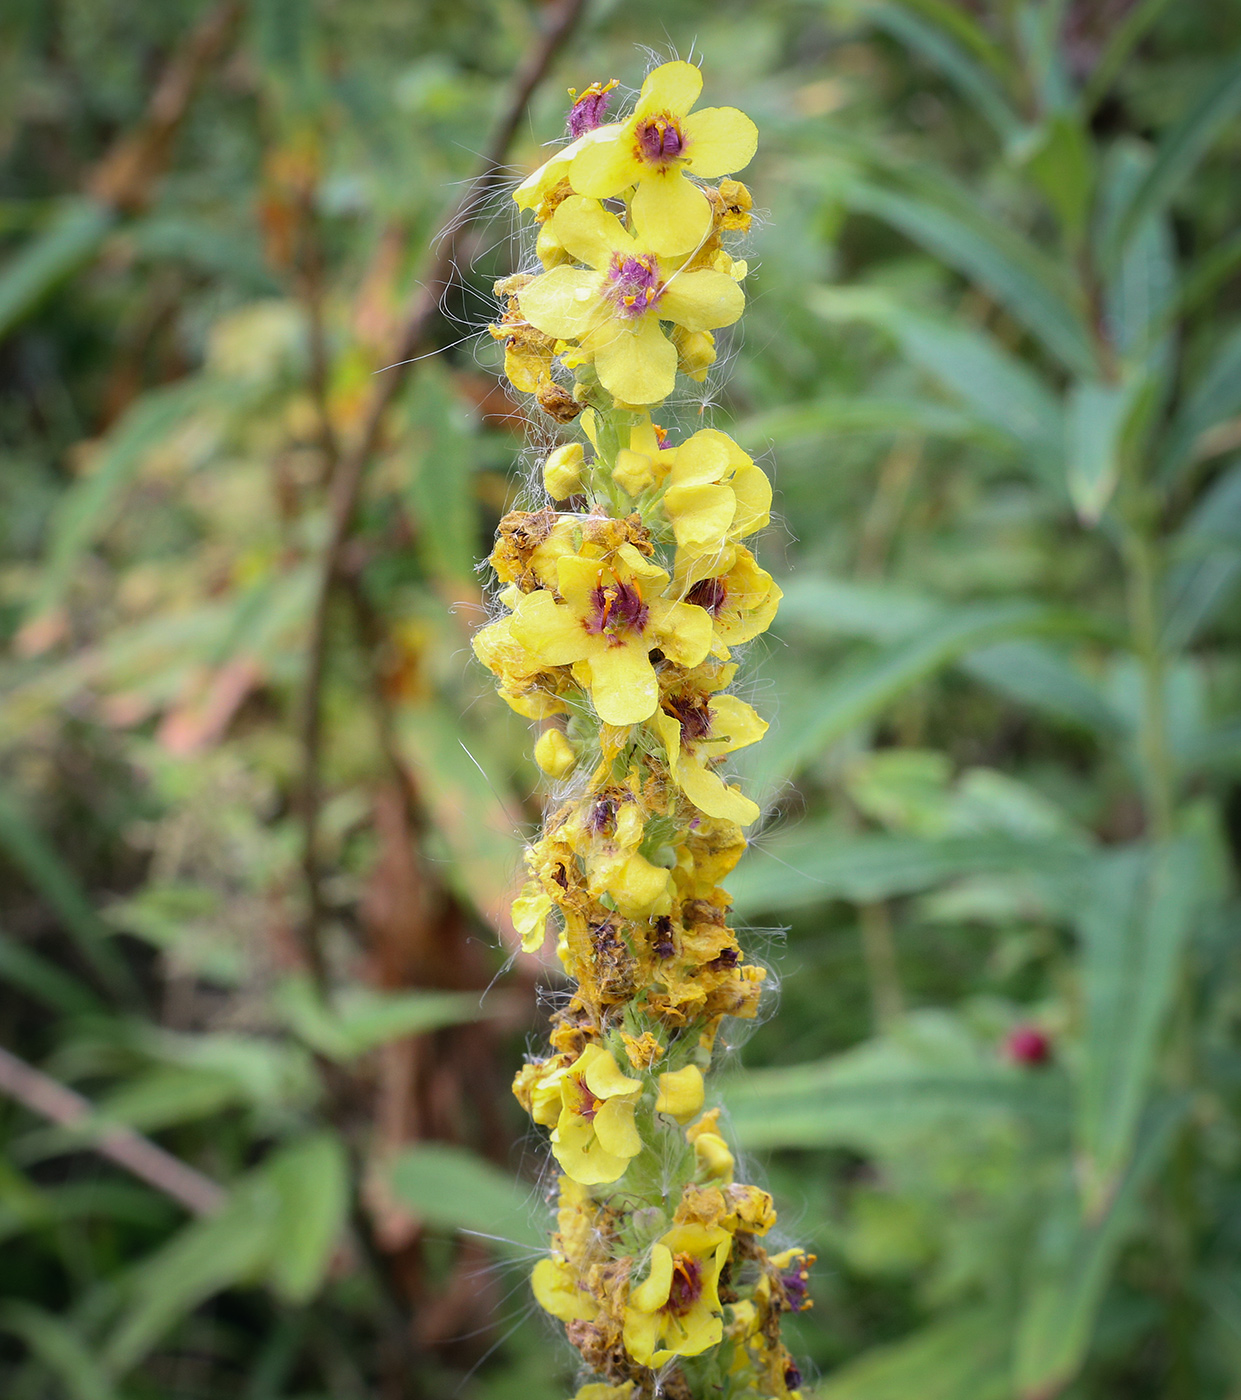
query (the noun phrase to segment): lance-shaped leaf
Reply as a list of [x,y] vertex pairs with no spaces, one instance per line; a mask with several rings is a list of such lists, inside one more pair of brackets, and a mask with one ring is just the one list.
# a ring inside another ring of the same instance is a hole
[[446,1144],[426,1142],[408,1148],[393,1162],[389,1176],[395,1196],[430,1225],[479,1234],[522,1253],[545,1245],[546,1233],[534,1217],[541,1213],[538,1190],[465,1149]]
[[861,320],[890,333],[906,357],[967,407],[982,422],[992,427],[1018,448],[1037,475],[1051,485],[1061,477],[1063,457],[1063,416],[1058,399],[1038,374],[1006,351],[987,333],[911,311],[873,289],[812,288],[806,297],[811,307],[828,320]]
[[1182,975],[1181,960],[1205,895],[1206,857],[1201,844],[1188,838],[1159,846],[1133,848],[1098,857],[1082,883],[1076,922],[1081,941],[1081,972],[1085,1027],[1077,1087],[1077,1135],[1082,1158],[1083,1195],[1088,1218],[1101,1218],[1128,1167],[1140,1121],[1151,1094],[1166,1023]]
[[1101,1216],[1085,1220],[1073,1181],[1068,1179],[1042,1222],[1015,1339],[1014,1379],[1019,1400],[1041,1400],[1058,1394],[1080,1369],[1087,1356],[1100,1309],[1120,1250],[1138,1222],[1141,1193],[1166,1159],[1186,1106],[1173,1103],[1150,1115],[1133,1160]]
[[1068,301],[1053,265],[1049,265],[1038,250],[1016,233],[975,214],[862,180],[846,181],[842,194],[850,207],[884,220],[991,293],[1070,372],[1086,375],[1095,371],[1096,359],[1085,325]]
[[116,211],[110,206],[94,199],[69,199],[57,209],[48,228],[38,233],[0,268],[0,340],[4,339],[50,295],[94,259],[117,221]]
[[1228,59],[1194,104],[1162,138],[1150,169],[1131,199],[1119,214],[1106,240],[1104,252],[1108,262],[1118,258],[1129,238],[1151,214],[1165,209],[1189,179],[1220,133],[1241,107],[1241,54]]

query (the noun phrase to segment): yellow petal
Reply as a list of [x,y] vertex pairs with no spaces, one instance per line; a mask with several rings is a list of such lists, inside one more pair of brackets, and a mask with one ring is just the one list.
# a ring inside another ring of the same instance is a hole
[[750,118],[734,107],[703,109],[686,118],[683,124],[689,169],[702,179],[715,179],[742,169],[751,161],[757,149],[758,135],[756,126]]
[[568,1141],[551,1141],[552,1150],[563,1171],[574,1180],[583,1185],[607,1184],[616,1181],[623,1175],[629,1164],[629,1158],[617,1157],[605,1151],[592,1131],[587,1138],[579,1140],[575,1137]]
[[592,640],[577,617],[569,607],[555,602],[548,590],[537,590],[520,598],[510,621],[510,630],[513,637],[533,658],[545,665],[569,664],[589,654]]
[[667,397],[675,387],[677,356],[675,348],[660,329],[655,313],[648,313],[629,325],[612,318],[591,336],[590,345],[594,355],[596,372],[604,388],[622,403],[640,405],[655,403]]
[[705,1132],[698,1135],[694,1140],[694,1146],[698,1167],[709,1178],[720,1180],[731,1180],[735,1166],[735,1160],[724,1139],[716,1133]]
[[645,455],[622,447],[618,452],[612,475],[614,480],[627,492],[632,496],[636,496],[654,484],[655,475],[652,459]]
[[680,1070],[665,1072],[659,1076],[659,1092],[655,1107],[656,1111],[673,1117],[683,1124],[696,1116],[703,1106],[704,1096],[704,1084],[701,1070],[696,1065],[688,1065]]
[[550,897],[533,881],[524,886],[521,894],[513,901],[511,913],[514,928],[520,936],[523,951],[531,953],[538,951],[545,939],[547,919],[553,906]]
[[769,726],[749,704],[732,695],[716,695],[709,703],[711,718],[711,736],[713,740],[721,738],[725,740],[724,745],[712,744],[711,749],[712,754],[728,753],[757,742],[766,734]]
[[628,725],[644,721],[654,713],[658,703],[658,685],[654,670],[649,660],[647,644],[639,639],[632,641],[606,645],[590,657],[591,694],[596,712],[607,724]]
[[751,824],[761,815],[761,809],[738,788],[727,785],[715,772],[704,766],[701,760],[685,754],[677,776],[678,784],[693,804],[708,816],[735,822],[739,827]]
[[612,1054],[599,1045],[590,1045],[585,1049],[577,1062],[587,1086],[597,1098],[606,1099],[619,1095],[641,1093],[642,1082],[624,1075]]
[[667,657],[676,664],[688,668],[699,665],[706,657],[710,649],[712,637],[712,624],[710,615],[700,608],[693,605],[654,598],[650,605],[651,624],[658,630],[660,637],[659,644]]
[[736,499],[730,486],[701,484],[686,486],[672,485],[664,495],[664,508],[671,522],[678,546],[692,556],[717,552],[723,545],[736,511]]
[[720,482],[728,472],[732,463],[730,450],[733,444],[726,434],[714,429],[702,429],[695,433],[677,448],[675,460],[669,475],[670,485],[685,486]]
[[710,233],[712,222],[711,206],[701,189],[683,175],[678,167],[665,171],[648,172],[638,185],[631,204],[634,225],[642,242],[659,254],[670,257],[687,253],[699,247]]
[[641,582],[644,592],[651,593],[660,591],[669,582],[670,576],[660,565],[637,549],[633,544],[627,542],[620,545],[615,552],[617,559],[624,563],[630,573]]
[[737,471],[730,483],[737,498],[737,510],[734,522],[734,536],[741,538],[769,525],[772,500],[772,490],[770,481],[761,469],[752,464]]
[[600,560],[567,553],[556,560],[556,582],[558,590],[565,602],[577,617],[581,618],[588,614],[592,606],[592,593],[603,577]]
[[586,145],[576,153],[568,171],[568,177],[573,188],[578,194],[597,199],[608,198],[618,194],[637,182],[644,170],[635,153],[632,135],[626,128],[612,128],[607,137]]
[[546,334],[562,339],[581,339],[608,314],[600,295],[601,285],[598,273],[560,265],[539,276],[521,290],[518,298],[521,312],[532,325]]
[[634,238],[626,232],[619,219],[600,205],[595,199],[572,196],[558,206],[551,221],[556,237],[575,260],[601,270],[609,266],[613,252],[632,253],[636,247]]
[[641,120],[654,114],[665,112],[682,117],[690,111],[701,92],[703,78],[698,68],[684,61],[677,60],[659,66],[647,76],[642,86],[634,111],[634,118]]
[[591,1321],[598,1314],[598,1306],[590,1294],[580,1287],[567,1264],[550,1258],[544,1258],[536,1263],[532,1272],[531,1283],[536,1300],[546,1312],[564,1321]]
[[642,1141],[634,1121],[634,1105],[630,1102],[612,1099],[601,1105],[595,1113],[594,1126],[600,1145],[613,1156],[624,1158],[632,1158],[642,1151]]
[[[708,331],[734,324],[744,312],[745,296],[739,285],[724,273],[704,269],[676,274],[670,281],[657,306],[657,312],[661,319],[670,320],[693,331]],[[567,269],[555,269],[541,277],[532,286]],[[526,291],[522,291],[523,307]]]
[[681,726],[678,720],[661,708],[654,716],[655,723],[666,752],[668,769],[675,780],[678,775],[678,768],[681,749]]
[[632,1308],[644,1312],[653,1313],[668,1301],[673,1273],[673,1256],[669,1246],[657,1242],[652,1248],[649,1274],[642,1283],[631,1289],[629,1301]]

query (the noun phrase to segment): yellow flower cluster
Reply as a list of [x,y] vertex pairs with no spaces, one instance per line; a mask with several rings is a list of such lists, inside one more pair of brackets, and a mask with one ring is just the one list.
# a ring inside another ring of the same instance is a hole
[[534,1121],[547,1129],[559,1172],[558,1230],[532,1277],[536,1300],[565,1327],[592,1375],[578,1400],[619,1400],[652,1393],[655,1369],[665,1392],[785,1399],[801,1382],[779,1334],[780,1314],[805,1307],[809,1257],[797,1249],[769,1255],[761,1242],[776,1222],[769,1195],[734,1179],[736,1163],[704,1084],[722,1018],[755,1016],[765,971],[747,959],[729,922],[730,897],[721,884],[742,855],[759,807],[719,770],[729,755],[763,737],[767,723],[732,691],[737,650],[771,625],[781,593],[744,542],[768,525],[773,494],[766,475],[727,434],[703,428],[677,441],[655,421],[679,374],[702,379],[716,356],[713,333],[740,318],[746,267],[724,245],[750,224],[750,193],[730,176],[747,165],[758,144],[753,123],[732,107],[693,111],[702,77],[690,63],[671,62],[652,71],[626,120],[603,123],[614,82],[573,94],[569,143],[517,189],[516,202],[537,217],[540,271],[498,283],[505,310],[491,332],[504,343],[507,378],[562,424],[578,419],[582,439],[563,443],[543,463],[547,507],[505,516],[491,557],[502,611],[475,636],[475,650],[512,708],[542,725],[534,757],[557,788],[540,835],[525,852],[527,874],[512,919],[527,951],[538,951],[551,929],[573,991],[554,1019],[549,1053],[524,1065],[513,1090]]

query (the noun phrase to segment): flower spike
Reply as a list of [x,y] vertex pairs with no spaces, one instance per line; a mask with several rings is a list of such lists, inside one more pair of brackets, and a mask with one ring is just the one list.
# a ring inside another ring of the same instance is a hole
[[811,1256],[793,1247],[769,1255],[764,1242],[777,1222],[768,1193],[741,1182],[719,1106],[707,1108],[714,1043],[723,1018],[756,1015],[765,969],[748,960],[729,919],[730,897],[721,884],[742,855],[760,807],[721,771],[731,754],[762,739],[767,722],[730,690],[738,668],[733,652],[771,625],[781,593],[746,544],[769,523],[773,492],[765,473],[729,436],[708,427],[680,436],[657,420],[680,375],[700,381],[715,360],[714,335],[743,314],[745,266],[727,248],[750,224],[751,195],[735,180],[701,183],[745,168],[757,147],[753,123],[734,108],[694,109],[703,80],[694,66],[676,61],[653,70],[627,118],[603,121],[615,81],[571,93],[570,143],[521,184],[514,198],[540,223],[536,253],[543,270],[497,283],[505,310],[491,333],[505,344],[505,374],[559,424],[581,424],[541,465],[548,506],[504,516],[490,560],[499,585],[497,616],[476,634],[473,647],[513,709],[542,725],[533,756],[558,793],[525,857],[527,878],[512,906],[512,923],[527,953],[541,950],[550,932],[573,992],[553,1019],[548,1053],[519,1070],[513,1092],[547,1137],[559,1173],[557,1228],[530,1281],[538,1304],[561,1323],[583,1359],[578,1400],[647,1400],[659,1390],[696,1400],[789,1400],[801,1376],[779,1337],[780,1314],[805,1308]]

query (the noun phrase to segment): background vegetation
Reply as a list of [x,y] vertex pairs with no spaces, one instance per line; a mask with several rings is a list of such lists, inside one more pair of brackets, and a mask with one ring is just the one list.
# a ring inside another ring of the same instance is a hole
[[498,386],[488,285],[521,259],[504,192],[468,187],[470,223],[434,239],[508,111],[520,118],[502,159],[524,172],[561,128],[567,85],[644,73],[642,45],[703,59],[709,100],[740,105],[760,123],[751,307],[726,390],[708,383],[702,405],[773,469],[783,514],[763,551],[789,593],[774,642],[754,661],[754,700],[777,722],[749,769],[771,812],[735,882],[738,906],[783,979],[778,1011],[744,1045],[729,1097],[737,1139],[765,1168],[790,1232],[818,1250],[814,1307],[794,1339],[820,1400],[1126,1400],[1241,1396],[1241,999],[1235,866],[1241,845],[1241,188],[1241,12],[1206,0],[941,0],[589,3],[524,110],[512,90],[573,11],[509,0],[11,1],[0,20],[0,891],[0,1123],[0,1389],[14,1400],[561,1397],[573,1386],[569,1356],[531,1311],[525,1277],[543,1227],[539,1161],[505,1086],[539,1020],[536,966],[509,957],[503,902],[539,801],[523,726],[494,699],[465,645],[484,608],[474,567],[525,471],[521,415]]

